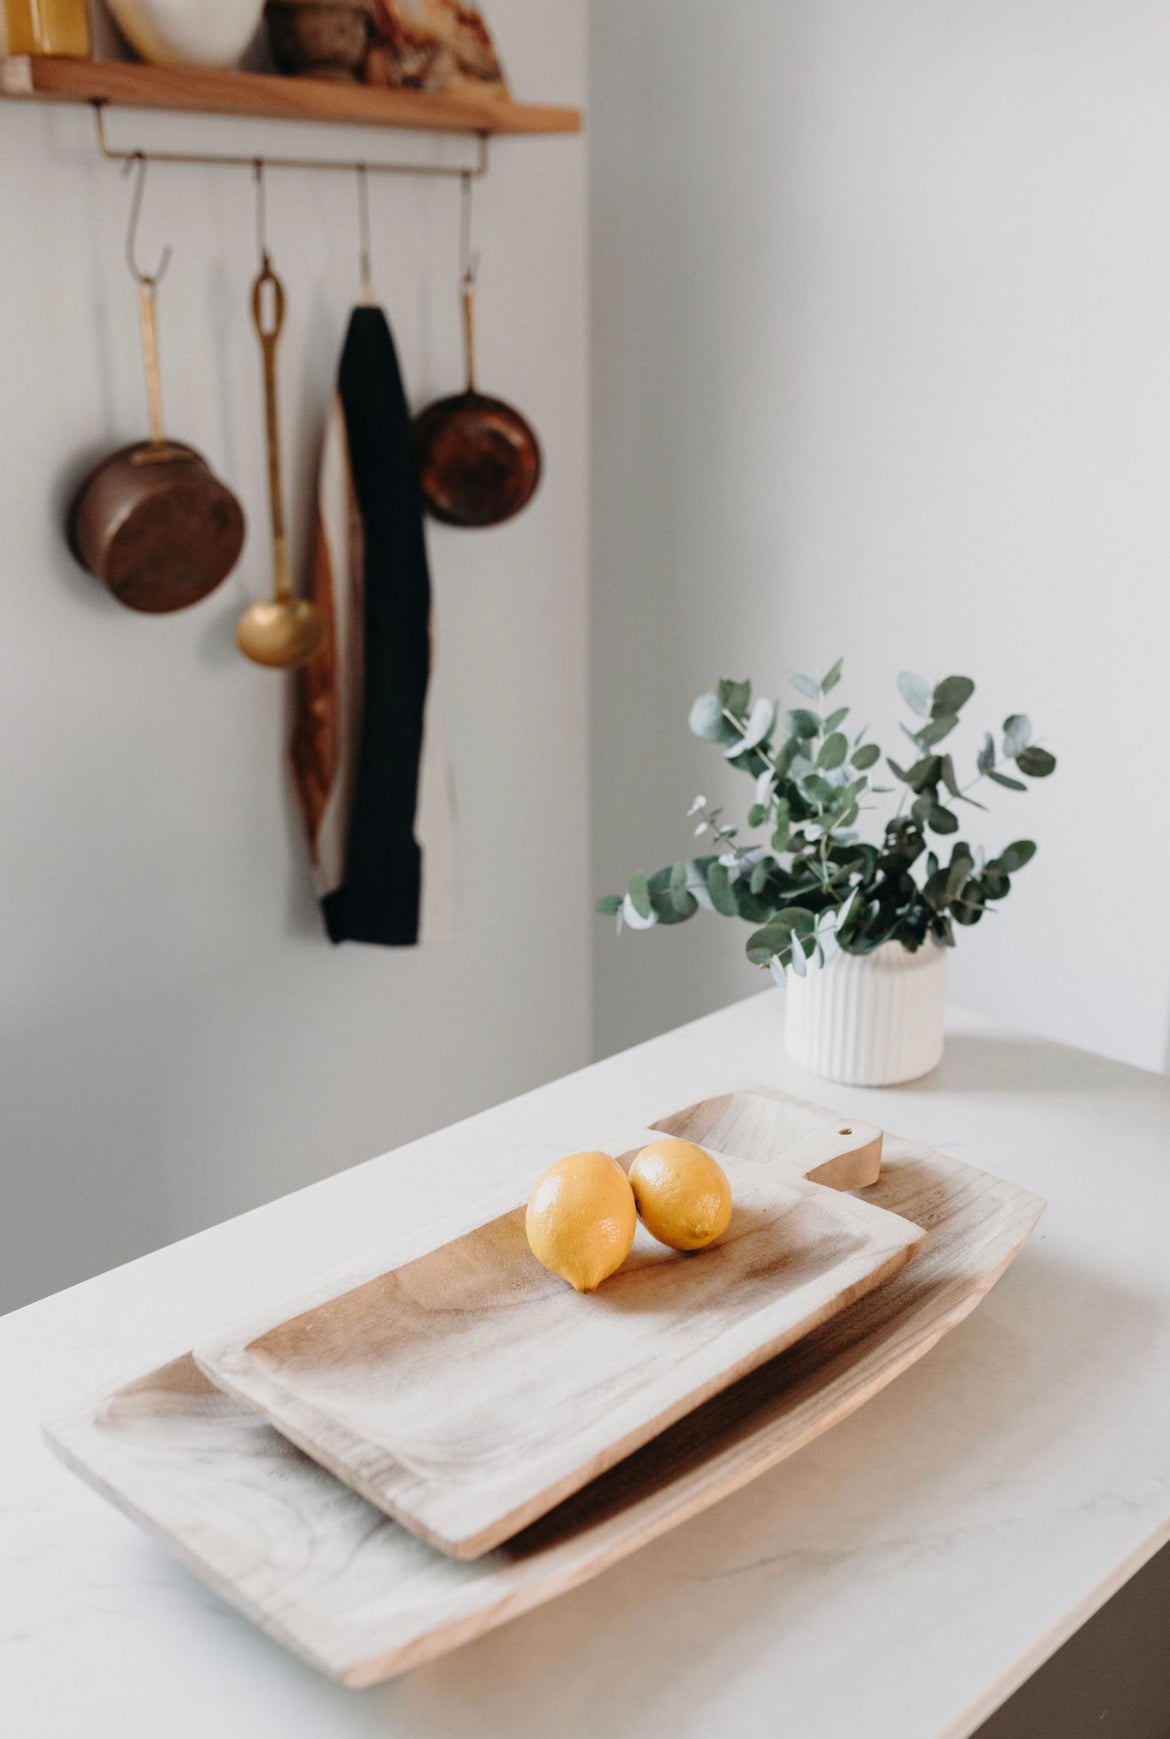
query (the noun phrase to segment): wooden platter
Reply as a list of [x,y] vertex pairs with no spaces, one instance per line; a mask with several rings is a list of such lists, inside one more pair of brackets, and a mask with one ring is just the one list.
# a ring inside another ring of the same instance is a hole
[[[372,1508],[240,1403],[212,1388],[188,1356],[69,1411],[45,1427],[55,1450],[85,1479],[168,1544],[199,1577],[272,1636],[327,1674],[353,1686],[371,1685],[440,1655],[573,1587],[742,1486],[854,1412],[923,1355],[974,1308],[1024,1244],[1044,1207],[1040,1198],[968,1165],[887,1135],[882,1172],[866,1199],[926,1228],[926,1242],[912,1263],[888,1283],[677,1423],[518,1537],[471,1563],[442,1556]],[[744,1149],[744,1126],[765,1143],[791,1119],[792,1102],[771,1094],[738,1092],[671,1131]]]
[[[735,1203],[730,1227],[716,1245],[688,1257],[667,1249],[639,1226],[631,1256],[597,1293],[583,1297],[534,1261],[523,1228],[529,1185],[510,1191],[504,1211],[476,1204],[456,1231],[425,1251],[393,1248],[195,1349],[195,1361],[214,1384],[259,1411],[282,1433],[356,1491],[439,1550],[471,1559],[510,1538],[694,1408],[890,1278],[914,1254],[925,1234],[903,1218],[805,1175],[877,1176],[882,1133],[813,1107],[787,1107],[786,1141],[757,1138],[750,1098],[738,1093],[673,1116],[699,1119],[732,1184]],[[671,1116],[599,1144],[628,1168],[639,1148],[660,1136]],[[724,1128],[747,1148],[727,1151],[715,1139]],[[760,1099],[755,1118],[775,1111],[775,1100]]]

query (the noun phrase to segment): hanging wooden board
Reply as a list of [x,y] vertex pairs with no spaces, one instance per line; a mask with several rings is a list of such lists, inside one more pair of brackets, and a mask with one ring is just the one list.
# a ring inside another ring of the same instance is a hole
[[[423,1663],[564,1592],[749,1482],[861,1407],[971,1312],[1024,1244],[1044,1208],[1040,1198],[968,1165],[887,1135],[882,1173],[866,1199],[925,1228],[927,1240],[911,1265],[879,1289],[678,1422],[519,1537],[471,1563],[441,1555],[377,1512],[240,1403],[212,1388],[188,1356],[63,1414],[46,1428],[50,1441],[68,1464],[131,1516],[168,1543],[198,1576],[271,1635],[324,1672],[352,1686],[371,1685]],[[672,1132],[745,1150],[743,1121],[769,1146],[790,1118],[791,1101],[765,1093],[750,1104],[739,1095],[676,1120]]]
[[[194,1349],[196,1361],[213,1383],[258,1410],[291,1440],[355,1490],[439,1550],[472,1559],[509,1538],[704,1401],[891,1278],[923,1242],[919,1226],[805,1175],[841,1164],[871,1182],[880,1167],[881,1132],[813,1107],[789,1107],[788,1140],[751,1143],[751,1093],[731,1096],[731,1124],[747,1152],[706,1140],[730,1179],[735,1203],[729,1228],[714,1246],[686,1256],[664,1247],[639,1225],[630,1258],[597,1292],[583,1296],[539,1265],[527,1247],[523,1213],[530,1186],[509,1191],[502,1203],[473,1206],[462,1224],[425,1250],[392,1248]],[[671,1116],[599,1144],[627,1168],[641,1146],[660,1138]],[[710,1104],[692,1113],[710,1124]]]

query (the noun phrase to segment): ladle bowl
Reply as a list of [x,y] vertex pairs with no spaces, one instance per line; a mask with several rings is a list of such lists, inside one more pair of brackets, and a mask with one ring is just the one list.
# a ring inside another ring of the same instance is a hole
[[290,598],[256,602],[245,611],[237,623],[236,637],[238,648],[254,663],[273,669],[291,669],[308,662],[321,648],[326,638],[326,622],[320,609],[309,600]]

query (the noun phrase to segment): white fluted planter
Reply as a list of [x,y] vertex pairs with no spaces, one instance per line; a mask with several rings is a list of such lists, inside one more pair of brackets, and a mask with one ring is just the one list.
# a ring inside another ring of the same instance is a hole
[[797,1064],[830,1080],[855,1085],[887,1085],[914,1079],[932,1070],[942,1058],[947,950],[930,940],[914,953],[891,941],[869,955],[835,954],[820,968],[812,961],[803,980],[789,969],[786,975],[785,1047]]

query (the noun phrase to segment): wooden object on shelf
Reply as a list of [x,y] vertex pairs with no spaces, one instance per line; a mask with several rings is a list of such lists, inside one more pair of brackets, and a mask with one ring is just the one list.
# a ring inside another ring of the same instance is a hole
[[[806,1176],[840,1163],[853,1177],[860,1155],[872,1183],[880,1168],[881,1132],[810,1105],[791,1109],[789,1140],[750,1150],[751,1109],[776,1103],[760,1092],[735,1093],[744,1148],[711,1147],[731,1182],[735,1205],[727,1233],[709,1249],[688,1257],[667,1249],[639,1225],[631,1255],[594,1295],[581,1295],[537,1262],[527,1246],[524,1221],[528,1185],[469,1208],[459,1221],[381,1253],[195,1348],[196,1361],[213,1382],[251,1406],[339,1478],[436,1548],[459,1558],[475,1558],[515,1534],[697,1406],[891,1278],[911,1257],[924,1237],[919,1226]],[[627,1169],[639,1148],[661,1138],[666,1118],[599,1144]]]
[[[352,1686],[371,1685],[423,1663],[569,1590],[747,1483],[853,1413],[925,1354],[976,1307],[1024,1244],[1043,1209],[1039,1197],[959,1161],[887,1135],[882,1172],[866,1199],[926,1227],[927,1241],[911,1265],[865,1299],[668,1430],[508,1545],[469,1564],[441,1556],[369,1507],[250,1411],[211,1387],[188,1356],[71,1411],[48,1426],[49,1439],[65,1461],[119,1507],[169,1544],[197,1575],[261,1628],[322,1671]],[[677,1122],[671,1133],[744,1148],[735,1107],[712,1108]],[[757,1138],[770,1146],[785,1109],[778,1098],[775,1113],[754,1107]]]
[[125,61],[85,61],[49,56],[14,56],[0,61],[0,97],[79,103],[102,103],[135,108],[356,124],[418,130],[504,134],[579,133],[582,123],[580,109],[521,103],[465,90],[443,93],[375,88],[362,84],[210,69],[159,67]]
[[508,94],[504,72],[486,24],[478,8],[453,0],[374,0],[373,36],[366,75],[369,82],[437,92],[467,89],[506,99]]
[[270,47],[278,70],[286,75],[351,80],[358,78],[366,59],[373,17],[373,0],[266,0],[265,17]]

